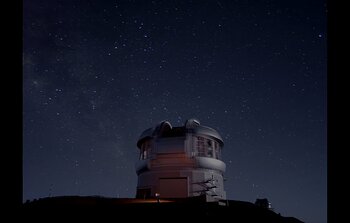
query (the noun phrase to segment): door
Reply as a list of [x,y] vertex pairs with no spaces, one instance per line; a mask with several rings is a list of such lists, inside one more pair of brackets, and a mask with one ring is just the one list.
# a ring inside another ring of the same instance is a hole
[[145,198],[150,198],[151,196],[151,188],[140,188],[142,189],[137,189],[136,198],[147,199]]

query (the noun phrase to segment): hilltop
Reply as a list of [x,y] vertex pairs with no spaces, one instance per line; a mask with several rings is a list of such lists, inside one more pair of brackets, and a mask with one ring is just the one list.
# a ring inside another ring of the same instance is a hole
[[162,219],[179,219],[188,218],[200,220],[208,220],[212,219],[219,220],[224,220],[229,219],[233,222],[256,222],[291,223],[301,223],[303,222],[293,217],[285,217],[278,214],[271,210],[257,206],[249,202],[232,200],[223,201],[220,206],[218,202],[205,202],[199,198],[175,199],[160,200],[152,199],[116,198],[110,198],[95,196],[62,196],[58,197],[53,197],[37,199],[23,203],[23,210],[27,213],[34,215],[45,213],[54,216],[58,214],[63,215],[68,213],[77,215],[84,213],[86,214],[97,213],[107,216],[115,216],[114,222],[126,222],[121,219],[137,219],[141,220]]

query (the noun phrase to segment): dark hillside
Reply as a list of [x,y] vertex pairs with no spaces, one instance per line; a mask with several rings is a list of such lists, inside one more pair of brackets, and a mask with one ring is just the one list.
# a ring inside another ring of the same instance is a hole
[[116,217],[112,222],[125,222],[125,219],[170,219],[191,218],[199,220],[222,220],[229,219],[229,222],[256,222],[291,223],[301,223],[302,221],[292,217],[284,217],[272,211],[255,205],[249,202],[231,200],[223,202],[223,206],[213,202],[209,203],[204,202],[199,198],[171,200],[160,200],[159,202],[155,199],[148,199],[116,198],[94,197],[66,196],[59,197],[45,198],[26,202],[23,206],[24,212],[33,215],[39,215],[43,213],[55,216],[58,214],[63,215],[67,213],[72,214],[90,214],[94,213],[105,214]]

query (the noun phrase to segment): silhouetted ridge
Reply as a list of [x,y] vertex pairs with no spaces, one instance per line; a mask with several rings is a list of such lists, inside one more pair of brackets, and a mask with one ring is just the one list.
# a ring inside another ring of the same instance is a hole
[[220,206],[218,202],[204,202],[203,198],[199,197],[180,199],[165,199],[147,199],[119,198],[111,198],[96,196],[62,196],[60,197],[52,197],[37,199],[23,203],[24,210],[30,210],[32,213],[44,209],[51,212],[64,213],[64,210],[77,210],[93,208],[95,210],[112,210],[112,213],[122,218],[143,219],[145,216],[156,215],[159,219],[172,217],[179,218],[185,217],[192,218],[204,219],[208,217],[215,217],[215,219],[229,219],[236,222],[260,222],[283,223],[301,223],[303,222],[293,217],[284,217],[268,209],[260,207],[250,202],[230,200],[221,202]]

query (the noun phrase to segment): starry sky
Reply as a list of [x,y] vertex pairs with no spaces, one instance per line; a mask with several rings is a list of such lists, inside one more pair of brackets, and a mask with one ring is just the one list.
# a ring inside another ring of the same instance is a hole
[[225,187],[229,199],[254,202],[256,198],[268,198],[276,212],[312,223],[326,222],[327,210],[327,7],[325,0],[290,0],[286,1],[270,0],[218,0],[177,0],[162,1],[112,0],[95,1],[89,0],[61,1],[23,0],[23,200],[52,196],[73,195],[97,195],[111,197],[135,197],[137,179],[134,164],[138,158],[137,140],[142,131],[164,120],[170,121],[173,126],[182,126],[187,119],[195,117],[203,124],[215,128],[224,139],[223,159],[227,166]]

